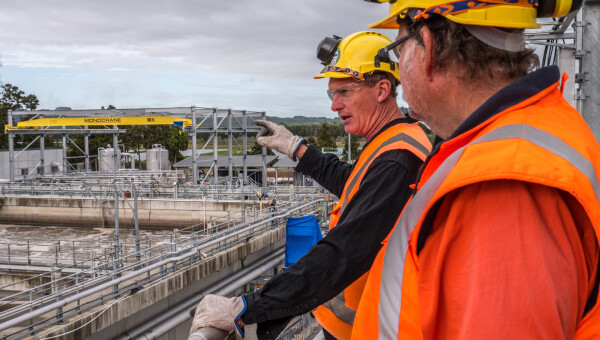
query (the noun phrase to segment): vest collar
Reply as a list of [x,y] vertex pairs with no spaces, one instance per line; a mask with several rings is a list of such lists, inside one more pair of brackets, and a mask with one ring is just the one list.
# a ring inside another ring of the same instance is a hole
[[497,114],[508,108],[518,104],[546,89],[553,84],[559,81],[560,75],[558,67],[554,65],[545,67],[528,74],[503,88],[487,100],[478,108],[464,121],[459,126],[448,139],[443,140],[436,136],[433,149],[421,167],[415,183],[420,183],[424,170],[432,159],[440,150],[441,145],[476,127],[492,118]]
[[368,140],[362,148],[364,151],[368,145],[379,135],[385,131],[393,126],[400,124],[407,124],[417,122],[417,121],[413,119],[408,117],[403,117],[405,118],[398,118],[393,120],[388,123],[375,134],[372,139]]
[[558,82],[560,78],[559,70],[557,66],[554,65],[542,68],[527,75],[510,84],[503,88],[491,97],[468,117],[453,133],[448,139],[454,138],[488,120],[500,112],[529,98],[546,89],[554,83]]

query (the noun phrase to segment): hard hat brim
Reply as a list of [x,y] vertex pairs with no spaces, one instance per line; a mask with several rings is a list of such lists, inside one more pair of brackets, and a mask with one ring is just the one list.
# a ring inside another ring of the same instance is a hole
[[[446,18],[459,24],[513,28],[523,29],[530,28],[537,28],[541,27],[536,21],[536,17],[537,9],[533,7],[520,7],[509,5],[499,5],[494,7],[470,10],[470,11],[453,14],[445,15]],[[390,14],[382,20],[369,25],[368,28],[387,29],[398,29],[399,26],[395,18],[399,15],[404,18],[404,16],[399,9]]]
[[378,21],[367,26],[370,28],[385,29],[398,29],[399,25],[397,23],[395,18],[396,18],[398,14],[392,14],[382,20]]
[[353,77],[351,75],[339,72],[326,72],[318,74],[312,77],[315,79],[319,79],[328,77],[329,78],[349,78]]

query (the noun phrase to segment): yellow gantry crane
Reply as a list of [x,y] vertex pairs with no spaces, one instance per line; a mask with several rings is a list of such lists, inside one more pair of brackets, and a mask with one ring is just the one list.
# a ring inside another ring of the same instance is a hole
[[176,117],[160,116],[100,116],[96,117],[75,117],[53,118],[41,118],[18,122],[15,126],[5,125],[5,129],[35,129],[49,127],[76,126],[94,126],[117,125],[171,125],[185,127],[191,126],[192,122],[190,119]]

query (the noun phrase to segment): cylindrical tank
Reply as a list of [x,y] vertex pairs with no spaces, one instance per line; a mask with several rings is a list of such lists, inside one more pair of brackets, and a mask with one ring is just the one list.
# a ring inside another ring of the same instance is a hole
[[[106,148],[100,147],[98,150],[98,162],[99,166],[98,170],[102,172],[107,172],[114,171],[115,167],[114,158],[114,150],[109,144]],[[117,149],[117,159],[119,159],[119,169],[121,166],[120,161],[121,157],[121,153],[119,149]]]
[[170,164],[168,160],[168,151],[162,145],[158,144],[154,144],[151,149],[147,150],[146,154],[147,166],[147,170],[153,170],[157,171],[162,170],[170,170]]

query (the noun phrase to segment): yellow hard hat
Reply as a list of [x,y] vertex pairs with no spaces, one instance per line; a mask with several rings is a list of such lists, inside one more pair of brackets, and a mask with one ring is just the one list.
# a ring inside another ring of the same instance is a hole
[[377,57],[378,51],[393,42],[385,35],[375,32],[365,31],[352,34],[343,39],[336,36],[324,38],[319,45],[317,51],[317,56],[325,66],[321,73],[314,76],[315,79],[327,77],[334,78],[347,78],[352,77],[358,80],[364,80],[364,75],[369,74],[375,71],[381,71],[391,73],[395,78],[399,80],[398,67],[397,63],[387,60],[382,60]]
[[405,18],[408,14],[413,20],[425,18],[432,14],[438,14],[460,24],[524,29],[525,28],[536,28],[540,27],[535,20],[539,17],[560,17],[577,10],[581,7],[582,0],[448,0],[365,0],[365,1],[381,3],[390,2],[389,16],[380,21],[368,26],[372,28],[398,28],[397,17]]

